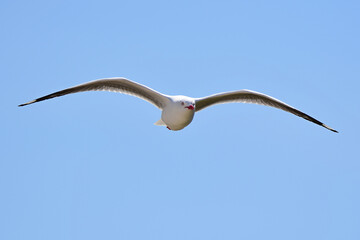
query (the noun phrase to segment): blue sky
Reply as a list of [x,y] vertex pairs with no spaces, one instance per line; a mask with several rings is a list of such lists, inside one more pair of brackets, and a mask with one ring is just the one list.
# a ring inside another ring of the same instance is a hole
[[[0,2],[2,87],[1,101],[0,174],[0,238],[9,240],[22,239],[270,239],[352,239],[360,239],[360,174],[359,139],[360,103],[358,97],[360,66],[359,1],[195,1],[4,1]],[[338,130],[337,134],[288,113],[262,106],[241,104],[218,105],[197,113],[192,124],[177,133],[152,124],[160,118],[160,111],[145,101],[126,95],[102,92],[79,93],[20,108],[16,105],[53,92],[94,79],[121,76],[134,80],[166,94],[177,94],[200,97],[220,92],[245,88],[269,94],[303,111]]]

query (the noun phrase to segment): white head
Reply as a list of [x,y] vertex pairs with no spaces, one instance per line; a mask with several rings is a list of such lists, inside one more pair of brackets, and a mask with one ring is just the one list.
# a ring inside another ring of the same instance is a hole
[[184,96],[178,95],[180,96],[173,96],[173,104],[176,105],[177,108],[184,109],[192,111],[196,110],[195,109],[195,99],[194,99],[190,97]]

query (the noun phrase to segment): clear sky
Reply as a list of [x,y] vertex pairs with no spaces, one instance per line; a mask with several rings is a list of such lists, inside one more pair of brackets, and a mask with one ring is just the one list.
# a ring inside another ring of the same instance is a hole
[[[1,42],[0,62],[2,75],[0,154],[0,239],[8,240],[113,239],[141,240],[146,239],[185,239],[310,240],[360,239],[360,159],[359,155],[360,111],[359,91],[360,83],[360,1],[305,0],[287,1],[195,1],[6,1],[0,2]],[[164,93],[200,97],[229,90],[250,89],[268,94],[301,110],[338,130],[337,134],[283,111],[258,105],[234,104],[218,105],[197,113],[192,123],[182,131],[174,132],[152,124],[160,118],[161,112],[149,103],[131,96],[104,92],[80,93],[50,100],[22,108],[16,105],[67,87],[104,77],[125,77]]]

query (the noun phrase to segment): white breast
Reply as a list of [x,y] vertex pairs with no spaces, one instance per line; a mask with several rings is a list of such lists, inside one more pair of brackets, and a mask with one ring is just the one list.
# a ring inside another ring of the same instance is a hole
[[177,102],[171,102],[163,109],[161,118],[166,125],[172,130],[180,130],[190,124],[194,116],[195,111],[191,110],[188,109],[181,105]]

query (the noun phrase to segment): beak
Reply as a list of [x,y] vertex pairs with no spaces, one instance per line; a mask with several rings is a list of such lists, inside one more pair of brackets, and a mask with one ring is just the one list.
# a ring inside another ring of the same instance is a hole
[[194,110],[194,108],[195,110],[194,105],[190,105],[184,108],[188,108],[190,110]]

